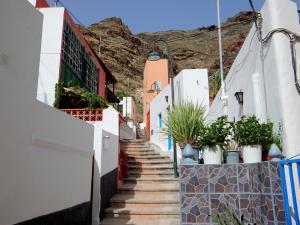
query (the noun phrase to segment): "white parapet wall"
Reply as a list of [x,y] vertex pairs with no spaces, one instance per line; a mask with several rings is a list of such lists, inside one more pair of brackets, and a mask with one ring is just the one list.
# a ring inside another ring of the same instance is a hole
[[[280,131],[282,133],[284,148],[284,153],[288,158],[300,153],[300,141],[299,137],[300,127],[300,96],[295,86],[293,66],[289,39],[283,33],[275,33],[267,44],[263,46],[258,39],[256,28],[254,24],[244,43],[225,80],[227,93],[229,98],[228,105],[229,118],[237,120],[243,115],[255,115],[263,121],[269,120],[274,123],[274,132]],[[300,35],[300,28],[296,2],[289,0],[266,0],[261,12],[262,18],[262,36],[264,37],[271,31],[277,28],[284,28]],[[215,119],[222,114],[220,95],[219,91],[211,107],[209,115],[210,119]],[[243,91],[244,99],[243,105],[239,105],[234,95],[237,91]],[[300,44],[296,43],[297,59],[297,66],[300,61]],[[300,71],[298,69],[298,76]]]
[[[209,108],[209,96],[208,77],[208,73],[207,69],[188,69],[180,72],[174,79],[174,92],[175,94],[174,99],[175,104],[185,101],[189,101],[200,104],[207,107],[207,113]],[[162,129],[166,128],[166,124],[168,117],[168,107],[171,107],[172,103],[171,98],[171,88],[169,84],[159,95],[155,97],[151,103],[150,108],[150,143],[152,143],[163,151],[166,152],[170,152],[172,149],[172,145],[171,141],[167,136],[162,133]]]
[[29,2],[17,0],[2,0],[0,4],[0,28],[1,32],[0,41],[0,139],[1,146],[0,155],[0,175],[1,181],[0,204],[0,225],[7,225],[15,224],[85,203],[90,201],[93,148],[93,130],[92,126],[44,104],[36,100],[39,69],[39,62],[41,46],[42,26],[43,17]]
[[55,100],[55,86],[59,79],[61,58],[61,54],[63,31],[64,17],[65,9],[61,7],[56,7],[54,8],[43,8],[38,10],[43,14],[43,26],[42,41],[40,62],[39,73],[38,86],[37,99],[40,101],[52,106]]
[[127,122],[122,122],[120,125],[120,139],[123,140],[131,140],[136,139],[136,126],[134,122],[133,121],[129,121],[126,123]]
[[[99,224],[100,202],[106,202],[103,204],[107,204],[107,197],[108,199],[116,192],[117,184],[118,158],[119,152],[119,113],[112,107],[103,110],[103,120],[98,122],[88,122],[94,126],[94,147],[95,151],[94,172],[93,197],[93,224]],[[109,187],[105,184],[111,182]]]

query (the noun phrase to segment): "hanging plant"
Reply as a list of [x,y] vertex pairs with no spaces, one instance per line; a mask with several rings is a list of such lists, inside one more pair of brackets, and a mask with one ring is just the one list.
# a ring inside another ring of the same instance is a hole
[[103,109],[108,107],[108,103],[106,99],[101,96],[100,96],[95,93],[91,92],[84,88],[82,88],[75,86],[70,86],[66,87],[62,82],[58,82],[56,85],[55,96],[55,100],[54,107],[59,108],[65,108],[72,109],[76,108],[95,109]]

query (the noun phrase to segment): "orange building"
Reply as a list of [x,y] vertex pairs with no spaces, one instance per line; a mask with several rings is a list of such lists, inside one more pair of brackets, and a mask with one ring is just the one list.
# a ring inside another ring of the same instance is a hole
[[157,95],[162,90],[167,86],[169,82],[168,71],[168,60],[166,59],[158,59],[160,60],[153,61],[147,60],[145,66],[144,72],[143,91],[143,119],[144,123],[148,125],[148,122],[147,115],[150,111],[150,104],[151,102]]

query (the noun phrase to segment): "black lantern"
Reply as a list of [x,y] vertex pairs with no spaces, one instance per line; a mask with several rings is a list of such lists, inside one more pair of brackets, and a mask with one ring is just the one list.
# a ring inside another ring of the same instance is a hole
[[238,92],[237,93],[236,91],[235,96],[237,100],[240,105],[243,105],[243,92],[241,91]]
[[165,96],[166,103],[168,103],[168,100],[169,96]]

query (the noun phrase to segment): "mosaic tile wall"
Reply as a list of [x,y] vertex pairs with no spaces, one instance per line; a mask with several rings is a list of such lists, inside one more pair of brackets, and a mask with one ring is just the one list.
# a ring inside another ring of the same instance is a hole
[[272,162],[264,162],[255,164],[211,165],[180,165],[180,187],[181,209],[181,225],[209,225],[213,224],[212,215],[224,212],[223,209],[226,205],[233,210],[239,219],[242,217],[251,224],[264,225],[285,225],[285,220],[283,198],[279,173],[279,164]]

